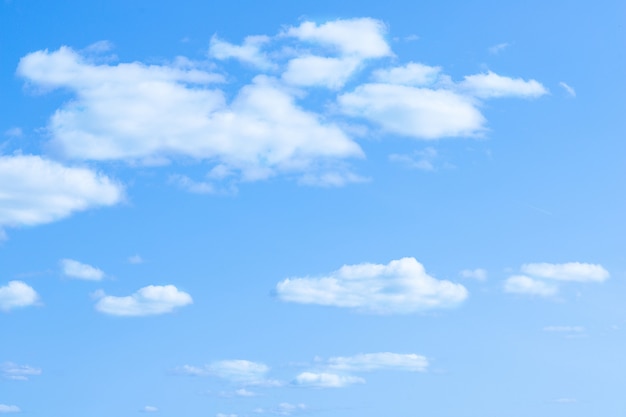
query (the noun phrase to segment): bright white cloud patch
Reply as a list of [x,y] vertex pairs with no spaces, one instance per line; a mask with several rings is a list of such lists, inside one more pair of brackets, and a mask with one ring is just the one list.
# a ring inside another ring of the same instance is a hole
[[387,352],[363,354],[350,357],[335,357],[328,359],[327,364],[328,368],[336,371],[359,372],[381,370],[398,370],[418,372],[423,372],[428,368],[429,363],[426,357],[414,354],[402,354]]
[[343,86],[348,79],[359,67],[360,60],[352,58],[338,58],[309,55],[296,58],[289,61],[285,72],[283,73],[282,78],[287,83],[299,86],[323,86],[333,89],[337,89]]
[[410,86],[377,83],[358,86],[354,91],[340,95],[337,100],[341,110],[348,115],[368,119],[385,131],[419,139],[438,139],[443,137],[466,136],[474,135],[482,131],[485,120],[472,99],[449,90],[439,89],[418,88]]
[[390,47],[384,38],[386,27],[381,21],[369,18],[350,19],[330,21],[319,25],[313,22],[305,21],[300,26],[289,28],[284,34],[306,41],[336,47],[341,54],[363,58],[377,58],[387,56],[392,54]]
[[119,297],[103,295],[95,306],[96,310],[106,314],[118,316],[140,316],[157,315],[171,312],[177,308],[192,304],[192,298],[188,293],[178,290],[174,285],[158,286],[151,285],[142,288],[130,296]]
[[470,94],[477,97],[485,99],[491,98],[508,97],[534,98],[542,96],[548,92],[542,84],[532,79],[527,81],[520,78],[512,78],[499,75],[490,71],[485,74],[480,74],[465,76],[464,81],[460,83],[461,89],[465,90]]
[[563,281],[586,282],[602,282],[609,278],[610,274],[605,268],[598,264],[594,264],[575,262],[558,264],[544,263],[534,263],[522,265],[521,271],[525,273],[536,277]]
[[102,279],[105,275],[103,271],[97,268],[87,264],[82,263],[78,261],[70,259],[62,259],[60,262],[63,274],[68,277],[73,278],[87,280],[98,281]]
[[30,377],[35,376],[41,375],[42,371],[41,369],[32,367],[27,365],[19,365],[11,362],[7,362],[0,365],[0,373],[3,378],[12,380],[27,381]]
[[305,277],[301,278],[289,278],[277,284],[276,289],[279,298],[283,301],[351,308],[364,312],[379,314],[404,314],[429,309],[455,306],[467,298],[468,292],[462,285],[443,280],[437,280],[426,273],[423,266],[413,258],[401,258],[386,265],[365,263],[356,265],[346,265],[327,276],[316,278]]
[[38,294],[32,287],[21,281],[11,281],[5,286],[0,286],[0,310],[4,311],[8,311],[15,308],[30,306],[36,304],[39,298]]
[[269,69],[274,66],[269,59],[266,54],[261,51],[262,46],[269,42],[270,38],[266,36],[249,36],[245,38],[242,45],[235,45],[219,39],[217,36],[212,36],[210,43],[209,55],[217,59],[222,60],[233,58],[253,65],[263,69]]
[[0,414],[3,413],[17,413],[21,412],[21,410],[18,406],[12,405],[0,404]]
[[64,218],[74,213],[94,207],[115,205],[123,199],[123,190],[121,186],[105,176],[84,168],[67,167],[58,163],[44,159],[38,156],[26,155],[16,155],[14,156],[0,156],[0,226],[29,226],[47,223]]
[[298,375],[294,381],[296,385],[320,388],[340,388],[355,384],[362,384],[366,382],[363,378],[347,375],[343,375],[326,372],[303,372]]
[[505,292],[538,296],[547,297],[555,295],[558,291],[558,287],[526,276],[517,275],[510,277],[505,281],[504,288]]

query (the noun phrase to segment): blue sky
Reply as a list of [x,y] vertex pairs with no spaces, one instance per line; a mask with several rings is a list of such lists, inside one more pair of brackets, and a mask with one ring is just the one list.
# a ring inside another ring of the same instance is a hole
[[0,415],[101,417],[134,415],[242,417],[251,416],[362,416],[496,417],[622,415],[624,411],[626,324],[625,120],[625,6],[620,2],[538,1],[516,2],[280,2],[105,2],[3,0],[0,13]]

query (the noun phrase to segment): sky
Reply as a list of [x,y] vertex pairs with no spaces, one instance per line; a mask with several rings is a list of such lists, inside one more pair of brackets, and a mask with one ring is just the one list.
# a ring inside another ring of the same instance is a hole
[[148,1],[2,0],[0,12],[0,415],[95,417],[155,415],[164,417],[355,416],[497,417],[624,416],[626,376],[626,220],[626,117],[626,5],[619,1],[412,1]]

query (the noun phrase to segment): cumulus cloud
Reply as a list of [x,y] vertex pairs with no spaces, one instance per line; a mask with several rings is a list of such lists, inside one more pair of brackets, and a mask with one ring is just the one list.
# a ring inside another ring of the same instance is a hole
[[584,282],[602,282],[606,280],[610,277],[609,273],[602,265],[576,262],[559,264],[543,263],[534,263],[526,264],[521,267],[522,272],[526,274],[541,278],[563,281]]
[[170,313],[177,308],[192,304],[192,297],[187,293],[179,290],[173,285],[160,286],[150,285],[140,289],[132,295],[120,297],[101,294],[101,297],[95,306],[96,310],[106,314],[118,316],[141,316],[156,315]]
[[12,405],[0,404],[0,413],[17,413],[21,412],[21,410],[18,406]]
[[546,88],[540,83],[532,79],[527,81],[520,78],[513,78],[502,76],[490,71],[486,72],[488,73],[465,76],[463,81],[460,84],[460,88],[477,97],[485,99],[489,98],[510,97],[533,98],[540,97],[548,92]]
[[4,311],[8,311],[15,308],[31,306],[36,304],[39,299],[37,292],[32,287],[21,281],[11,281],[5,286],[0,286],[0,310]]
[[319,25],[310,21],[302,22],[299,26],[288,28],[284,34],[305,41],[317,43],[334,47],[342,54],[362,58],[377,58],[392,55],[391,49],[384,38],[387,29],[381,21],[369,18],[356,18],[354,19],[343,19],[327,22]]
[[67,217],[73,213],[100,206],[109,206],[119,203],[123,197],[123,188],[112,180],[105,176],[85,168],[69,167],[34,155],[15,155],[13,156],[0,156],[0,226],[30,226],[52,222]]
[[275,66],[270,60],[267,55],[261,51],[261,47],[270,41],[270,38],[266,36],[249,36],[245,38],[242,45],[235,45],[219,39],[215,34],[210,41],[209,55],[214,58],[221,60],[233,58],[253,65],[262,69],[270,69]]
[[340,388],[355,384],[361,384],[365,383],[365,379],[356,376],[344,375],[326,372],[304,372],[297,375],[294,381],[294,384],[302,386],[320,388]]
[[488,274],[486,270],[481,268],[476,268],[478,269],[467,269],[463,270],[459,273],[461,277],[465,278],[474,279],[481,281],[485,281],[487,278]]
[[404,314],[428,309],[449,307],[457,305],[467,298],[468,292],[462,285],[443,280],[437,280],[426,273],[423,266],[412,257],[391,261],[388,265],[366,263],[355,265],[346,265],[327,276],[314,278],[308,277],[289,278],[277,283],[276,290],[278,296],[282,301],[350,308],[363,312],[379,314]]
[[426,357],[415,354],[402,354],[388,352],[361,354],[350,357],[333,357],[328,359],[326,367],[335,371],[358,372],[381,370],[398,370],[418,372],[423,372],[428,368],[429,363]]
[[359,68],[360,60],[353,58],[338,58],[309,55],[292,59],[288,63],[286,71],[282,75],[282,79],[286,82],[298,86],[323,86],[333,89],[337,89],[343,86],[352,74]]
[[62,259],[60,262],[63,274],[68,277],[86,280],[98,281],[102,279],[105,275],[103,271],[97,268],[87,264],[82,263],[78,261],[70,259]]
[[340,95],[337,100],[341,111],[348,115],[367,119],[381,128],[385,131],[414,138],[431,140],[447,137],[476,135],[484,129],[485,119],[475,105],[473,99],[449,90],[421,88],[410,86],[383,83],[361,84],[354,91]]
[[548,284],[542,281],[525,276],[517,275],[508,278],[505,282],[504,287],[505,292],[538,296],[547,297],[555,295],[558,291],[558,287],[555,285]]
[[0,365],[0,374],[2,374],[3,378],[12,380],[27,381],[30,377],[35,376],[41,375],[42,371],[41,369],[32,367],[27,365],[19,365],[11,362],[7,362]]

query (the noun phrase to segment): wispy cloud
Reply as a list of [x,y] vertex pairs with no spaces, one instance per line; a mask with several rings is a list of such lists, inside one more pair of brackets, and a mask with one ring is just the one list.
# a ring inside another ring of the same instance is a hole
[[505,282],[504,287],[505,292],[511,293],[522,294],[545,297],[549,297],[558,293],[558,286],[545,283],[545,282],[521,275],[510,276]]
[[498,54],[508,48],[510,45],[509,43],[503,42],[505,43],[500,43],[492,46],[488,48],[489,53],[494,55]]
[[20,365],[10,362],[6,362],[0,365],[0,373],[4,378],[12,380],[27,381],[30,377],[35,376],[41,375],[42,371],[41,369],[33,367],[26,365]]
[[570,97],[576,97],[576,92],[573,87],[570,86],[564,82],[559,82],[559,84],[565,91]]

